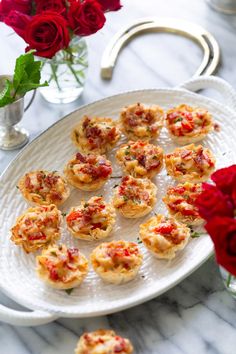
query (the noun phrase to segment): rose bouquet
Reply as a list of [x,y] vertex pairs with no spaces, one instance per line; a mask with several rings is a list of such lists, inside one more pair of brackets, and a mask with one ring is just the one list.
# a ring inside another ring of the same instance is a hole
[[[87,66],[87,51],[85,41],[81,42],[81,38],[95,33],[103,27],[106,20],[105,13],[109,11],[115,11],[121,8],[120,0],[2,0],[0,3],[0,20],[12,28],[27,44],[26,51],[33,50],[38,57],[46,58],[45,62],[50,64],[46,71],[46,76],[42,75],[50,84],[54,83],[55,87],[59,92],[65,90],[63,86],[69,81],[68,72],[72,75],[74,81],[77,86],[82,86],[84,77],[84,71]],[[69,96],[74,95],[70,85]],[[64,82],[60,77],[65,75]],[[59,66],[64,63],[64,67]]]
[[234,217],[236,214],[236,164],[229,167],[220,169],[211,175],[211,179],[215,184],[204,183],[202,184],[203,190],[199,197],[197,198],[196,203],[201,217],[206,221],[205,228],[209,234],[214,244],[216,257],[217,262],[229,273],[226,278],[225,270],[222,272],[224,279],[225,277],[227,287],[233,292],[234,288],[233,280],[236,276],[236,220]]

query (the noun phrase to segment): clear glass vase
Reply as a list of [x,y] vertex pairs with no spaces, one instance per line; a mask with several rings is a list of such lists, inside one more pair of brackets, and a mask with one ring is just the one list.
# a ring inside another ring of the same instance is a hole
[[207,0],[210,6],[216,10],[225,14],[235,15],[236,13],[236,0]]
[[39,88],[39,90],[45,100],[51,103],[60,103],[60,104],[73,102],[82,94],[84,87],[86,70],[88,66],[88,53],[86,41],[82,38],[76,36],[71,41],[67,49],[60,50],[52,59],[39,58],[43,61],[41,76],[42,83],[47,80],[50,86]]
[[219,268],[223,281],[223,282],[225,286],[227,291],[235,298],[236,298],[236,276],[233,275],[223,268],[224,267],[219,266]]

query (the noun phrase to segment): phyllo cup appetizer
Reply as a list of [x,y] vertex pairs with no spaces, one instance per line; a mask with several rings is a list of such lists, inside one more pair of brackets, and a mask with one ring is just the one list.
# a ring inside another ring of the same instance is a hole
[[110,118],[96,117],[92,117],[84,116],[78,124],[73,129],[71,137],[74,144],[78,147],[81,152],[88,153],[104,154],[112,149],[120,138],[120,131],[118,127],[117,128],[117,123]]
[[196,198],[202,193],[202,188],[201,184],[195,184],[188,182],[183,183],[185,184],[179,184],[173,187],[168,187],[166,195],[162,198],[167,207],[170,214],[174,217],[179,221],[184,223],[188,225],[194,225],[194,226],[202,224],[203,220],[199,214],[198,209],[195,205]]
[[54,204],[58,206],[66,201],[70,194],[70,190],[64,178],[59,175],[57,171],[50,172],[45,170],[36,170],[27,173],[20,179],[18,183],[18,187],[24,198],[29,202],[33,204],[41,205],[50,204]]
[[133,353],[133,347],[129,339],[118,336],[113,330],[100,329],[93,332],[88,333],[84,333],[80,338],[78,342],[75,350],[75,354],[129,354]]
[[86,154],[77,153],[67,164],[64,170],[64,173],[66,177],[68,182],[75,187],[82,190],[87,191],[94,191],[102,187],[106,182],[109,178],[112,173],[112,169],[111,162],[104,156],[92,154],[84,155]]
[[55,205],[46,205],[42,206],[31,207],[27,210],[21,215],[17,219],[15,225],[11,229],[11,239],[16,245],[20,245],[27,253],[36,251],[39,249],[44,248],[53,243],[60,237],[60,226],[62,218],[61,213]]
[[94,270],[104,281],[115,284],[119,284],[128,282],[135,278],[141,266],[143,258],[137,244],[135,243],[122,240],[114,241],[101,244],[94,249],[91,254],[90,259]]
[[156,146],[145,141],[139,140],[135,142],[131,141],[127,144],[122,145],[117,151],[116,156],[118,162],[121,166],[125,173],[134,177],[139,178],[152,178],[159,173],[163,165],[163,149],[158,146]]
[[66,217],[67,227],[70,233],[76,238],[90,241],[102,239],[106,238],[111,232],[115,223],[115,211],[112,205],[108,203],[106,203],[102,197],[91,197],[87,202],[82,201],[80,205],[81,206],[73,207],[72,208]]
[[113,203],[114,207],[126,218],[138,218],[143,216],[149,213],[153,208],[156,202],[156,197],[157,189],[155,185],[148,179],[141,179],[135,178],[131,176],[124,176],[119,185],[115,188],[114,192]]
[[215,168],[215,159],[212,153],[209,149],[199,145],[191,144],[180,148],[176,148],[173,152],[166,155],[165,160],[166,168],[169,175],[175,179],[180,182],[189,182],[198,183],[207,180]]
[[164,113],[163,109],[156,105],[148,107],[140,103],[137,103],[123,108],[120,114],[120,121],[121,129],[128,139],[135,141],[136,140],[142,140],[149,141],[158,137],[160,133],[161,128],[163,127]]
[[172,259],[176,256],[176,252],[183,249],[187,244],[190,237],[190,229],[184,224],[180,223],[172,217],[167,217],[163,215],[159,214],[154,216],[144,223],[140,225],[140,237],[145,247],[156,257],[162,259]]
[[36,257],[37,265],[37,273],[40,279],[50,286],[57,289],[71,289],[79,286],[82,282],[86,276],[88,272],[88,262],[85,256],[76,248],[67,248],[67,246],[63,244],[59,245],[53,245],[42,251],[41,255]]
[[202,140],[213,128],[213,122],[211,114],[206,110],[202,108],[197,107],[193,107],[183,104],[167,111],[165,120],[167,128],[172,139],[177,143],[183,145],[196,142]]

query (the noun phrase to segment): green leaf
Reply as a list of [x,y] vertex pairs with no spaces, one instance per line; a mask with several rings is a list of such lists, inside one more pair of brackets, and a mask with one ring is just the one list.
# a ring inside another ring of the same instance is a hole
[[0,94],[0,107],[2,107],[13,102],[15,98],[11,97],[12,85],[12,83],[7,79],[5,83],[5,87],[4,88]]
[[69,289],[66,289],[65,292],[69,295],[72,293],[73,289],[73,288]]
[[192,232],[191,233],[191,238],[197,238],[201,236],[201,234],[195,231],[194,231]]
[[41,76],[40,71],[42,65],[40,61],[35,61],[34,56],[32,52],[27,53],[17,58],[14,72],[13,83],[13,87],[15,92],[13,97],[20,97],[25,95],[28,91],[44,86],[48,86],[47,81],[40,85],[40,80]]
[[6,79],[4,88],[0,94],[0,107],[6,106],[11,103],[24,96],[27,92],[42,86],[48,86],[48,83],[46,81],[40,85],[41,74],[40,73],[42,65],[40,61],[35,61],[34,56],[32,51],[28,52],[28,53],[24,54],[17,58],[14,71],[13,80],[11,81]]

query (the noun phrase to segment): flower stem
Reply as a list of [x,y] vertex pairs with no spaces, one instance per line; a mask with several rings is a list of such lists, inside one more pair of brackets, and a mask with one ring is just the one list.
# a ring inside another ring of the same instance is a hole
[[83,85],[81,81],[79,79],[77,74],[72,65],[73,64],[68,63],[68,66],[72,73],[75,79],[80,86],[82,86]]
[[232,278],[232,274],[229,273],[227,277],[226,284],[226,285],[229,289],[231,282]]
[[58,90],[61,91],[61,86],[60,88],[59,82],[57,76],[57,66],[54,65],[56,64],[50,63],[51,68],[52,72],[52,76],[56,83]]

